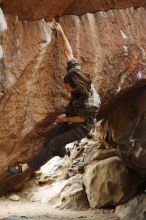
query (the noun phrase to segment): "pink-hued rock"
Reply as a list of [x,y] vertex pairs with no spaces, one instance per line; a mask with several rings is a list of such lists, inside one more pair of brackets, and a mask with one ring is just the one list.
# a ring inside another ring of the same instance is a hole
[[[4,75],[4,88],[6,93],[1,101],[0,110],[0,137],[1,143],[0,148],[3,149],[3,154],[1,154],[1,161],[1,167],[18,160],[22,161],[32,156],[38,150],[40,141],[44,134],[44,126],[48,125],[55,119],[51,116],[58,114],[61,110],[66,102],[66,94],[63,89],[62,79],[66,72],[65,67],[65,57],[59,39],[53,38],[50,44],[44,44],[40,39],[40,31],[35,34],[35,30],[34,22],[24,23],[18,21],[15,31],[9,28],[9,33],[4,34],[2,47],[5,52],[3,73]],[[136,11],[132,9],[128,9],[125,11],[102,12],[94,14],[89,14],[85,15],[80,18],[72,16],[65,16],[61,22],[66,34],[72,45],[75,55],[81,63],[84,70],[90,73],[98,90],[101,95],[103,102],[109,100],[119,89],[127,86],[135,82],[135,77],[138,71],[145,72],[145,67],[144,56],[146,41],[144,37],[145,32],[144,28],[146,24],[143,21],[143,26],[139,26],[146,12],[143,8]],[[139,37],[132,35],[132,28],[136,23],[138,27]],[[124,27],[122,23],[124,15],[129,23],[129,16],[131,20],[131,25],[127,27],[128,23]],[[14,36],[14,43],[18,38],[19,42],[17,47],[10,43]],[[123,46],[127,44],[127,50],[126,55]],[[9,162],[4,159],[9,155]],[[123,32],[127,37],[123,38]],[[19,31],[20,26],[22,28],[20,33]],[[100,22],[96,26],[95,22]],[[117,19],[117,22],[111,22]],[[10,74],[11,77],[6,77]],[[11,28],[15,25],[13,23]],[[10,45],[8,47],[7,41]]]
[[[63,49],[59,37],[56,38],[54,34],[51,37],[50,25],[43,20],[33,21],[20,21],[18,16],[10,15],[6,15],[8,30],[2,35],[1,44],[4,54],[4,56],[0,64],[1,71],[0,82],[2,92],[0,103],[0,163],[1,173],[10,164],[18,162],[22,162],[32,157],[41,147],[46,133],[50,128],[52,123],[57,115],[64,109],[69,97],[63,89],[63,77],[66,73],[65,66],[66,61]],[[146,12],[144,8],[138,8],[136,11],[133,7],[125,10],[120,9],[109,10],[105,12],[101,11],[94,14],[86,14],[80,17],[68,15],[62,17],[60,21],[73,49],[74,54],[80,62],[83,69],[91,74],[94,83],[102,98],[102,103],[105,103],[122,89],[135,83],[140,73],[144,77],[146,66],[145,62],[146,40],[146,19],[145,21]]]
[[94,13],[98,11],[106,11],[112,9],[122,9],[127,8],[132,6],[136,8],[139,7],[146,7],[146,2],[143,0],[120,0],[116,1],[112,0],[93,0],[89,2],[88,0],[80,0],[80,2],[77,0],[61,0],[63,1],[55,0],[41,0],[43,1],[37,0],[20,0],[22,1],[16,0],[1,0],[0,2],[3,9],[5,13],[10,13],[16,15],[17,15],[23,20],[32,20],[45,18],[46,20],[50,20],[56,16],[61,16],[65,14],[80,15],[87,13],[87,12]]

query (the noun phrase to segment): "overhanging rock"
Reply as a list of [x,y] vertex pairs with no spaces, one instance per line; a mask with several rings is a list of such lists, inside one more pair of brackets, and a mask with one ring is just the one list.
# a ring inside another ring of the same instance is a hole
[[112,0],[93,0],[89,2],[88,0],[61,0],[63,1],[57,0],[49,0],[51,1],[45,0],[42,1],[38,0],[0,0],[0,4],[3,9],[5,13],[9,13],[14,15],[18,15],[20,19],[25,20],[35,20],[44,18],[44,19],[48,21],[52,19],[53,17],[57,16],[61,16],[66,14],[79,15],[84,14],[88,12],[93,13],[99,11],[106,11],[112,9],[124,9],[132,6],[137,8],[142,7],[146,7],[146,2],[143,0],[120,0],[116,1]]
[[139,173],[145,176],[146,174],[146,115],[146,79],[141,79],[143,80],[138,81],[135,85],[122,91],[109,102],[109,103],[100,109],[99,118],[104,118],[103,129],[103,134],[106,141],[112,146],[114,145],[118,150],[120,156],[125,163],[130,167],[135,170]]

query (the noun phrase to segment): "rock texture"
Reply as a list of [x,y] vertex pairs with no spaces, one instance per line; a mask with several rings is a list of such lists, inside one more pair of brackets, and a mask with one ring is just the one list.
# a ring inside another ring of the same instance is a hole
[[134,220],[132,219],[139,220],[145,220],[146,218],[146,206],[145,208],[146,200],[146,196],[145,194],[141,194],[139,195],[133,199],[132,199],[128,202],[123,205],[117,206],[116,210],[115,212],[118,217],[120,217],[121,220]]
[[[146,126],[146,121],[145,117],[146,111],[146,103],[145,105],[146,97],[146,80],[141,80],[127,91],[118,96],[117,100],[115,96],[115,101],[109,104],[108,108],[105,108],[105,112],[110,109],[108,112],[108,117],[103,124],[104,137],[109,144],[116,147],[121,158],[127,165],[143,175],[146,175],[146,164],[145,160],[146,156],[146,146],[145,148],[146,140],[145,136]],[[114,105],[114,109],[112,109],[113,107]]]
[[[15,33],[19,32],[19,26],[25,27],[22,31],[26,30],[27,35],[19,35],[18,42],[19,42],[17,50],[12,44],[8,47],[6,42],[11,43],[6,32],[3,37],[3,47],[6,55],[3,61],[5,65],[1,67],[4,75],[4,88],[5,94],[1,102],[0,110],[1,114],[0,136],[1,144],[2,153],[0,158],[1,162],[1,167],[7,166],[8,161],[5,159],[9,153],[9,163],[13,163],[17,161],[22,161],[30,157],[41,147],[42,139],[45,133],[43,129],[52,123],[56,114],[58,114],[66,103],[67,96],[63,90],[62,80],[65,73],[65,60],[62,48],[58,43],[58,40],[53,37],[51,44],[44,44],[35,33],[35,29],[34,22],[29,22],[29,25],[24,26],[28,22],[18,22]],[[131,8],[125,11],[101,12],[94,15],[88,14],[80,18],[72,16],[65,16],[62,20],[62,24],[74,50],[74,54],[78,58],[85,70],[91,73],[98,90],[102,97],[102,102],[109,100],[121,88],[128,86],[135,82],[136,75],[140,70],[144,75],[145,67],[145,23],[141,24],[146,11],[143,9],[135,10]],[[139,29],[135,39],[131,32],[134,28],[136,22]],[[123,15],[125,15],[127,25],[123,26]],[[131,24],[128,27],[129,15]],[[33,41],[34,46],[28,44]],[[67,27],[73,27],[68,31]],[[39,26],[40,21],[35,23]],[[99,26],[95,23],[100,21]],[[8,49],[12,47],[12,52]],[[44,23],[40,26],[43,27]],[[90,42],[88,45],[86,42]],[[127,48],[125,53],[125,47]],[[7,136],[5,135],[7,130]]]
[[65,14],[69,14],[78,15],[84,14],[88,12],[92,12],[93,13],[99,11],[104,11],[112,9],[120,9],[127,8],[132,6],[136,8],[139,7],[146,7],[146,2],[143,0],[127,0],[129,1],[123,0],[116,1],[112,0],[106,0],[102,1],[98,0],[93,0],[90,3],[86,0],[80,0],[80,4],[77,0],[61,0],[63,1],[55,0],[51,0],[49,1],[45,0],[41,1],[37,0],[21,0],[21,2],[18,0],[1,0],[0,2],[3,9],[5,13],[9,13],[17,15],[22,19],[30,19],[28,20],[40,19],[45,18],[46,20],[50,20],[55,16],[61,16]]
[[41,170],[38,174],[39,177],[40,175],[38,182],[40,185],[45,184],[49,184],[53,183],[57,181],[63,180],[68,178],[68,169],[70,165],[72,162],[71,158],[66,157],[62,158],[61,158],[57,156],[53,158],[49,161],[43,166],[42,165]]
[[[71,157],[66,156],[63,158],[55,157],[51,159],[48,163],[41,167],[41,170],[36,173],[34,177],[37,179],[37,186],[34,182],[33,177],[30,184],[31,186],[32,184],[28,197],[27,195],[27,200],[35,202],[46,203],[51,206],[56,208],[63,209],[69,209],[78,210],[87,209],[89,208],[89,204],[87,198],[86,192],[85,192],[82,178],[82,174],[78,172],[77,171],[75,175],[69,177],[69,171],[71,166],[73,162],[71,158]],[[72,150],[76,151],[76,145],[72,144]]]
[[[16,161],[15,157],[21,158],[22,154],[26,159],[29,152],[25,151],[22,145],[27,145],[31,152],[32,150],[30,144],[26,141],[32,139],[30,134],[32,131],[35,136],[35,141],[37,141],[37,136],[41,137],[41,134],[36,132],[33,124],[37,124],[36,120],[41,121],[38,119],[43,117],[41,111],[48,113],[52,111],[52,121],[53,119],[53,111],[51,109],[55,100],[53,100],[51,105],[51,96],[50,99],[45,93],[52,93],[49,87],[50,75],[39,71],[40,66],[42,63],[47,46],[46,45],[50,39],[48,34],[48,39],[47,39],[42,35],[46,33],[45,25],[42,21],[32,22],[31,24],[26,22],[22,23],[18,21],[16,17],[8,16],[6,21],[9,23],[9,27],[8,31],[4,33],[2,41],[3,42],[2,46],[5,55],[3,59],[1,67],[1,71],[3,74],[2,87],[3,85],[3,95],[1,101],[1,111],[5,115],[1,121],[1,157],[1,165],[7,166],[8,161],[7,158],[7,153],[13,155],[15,161]],[[42,105],[43,101],[42,98],[48,100],[49,98],[49,104],[46,101],[46,107]],[[44,95],[40,94],[40,102],[38,102],[39,96],[36,91],[42,91]],[[36,118],[32,118],[30,115],[37,113]],[[41,78],[45,79],[44,82],[41,86]],[[44,91],[43,87],[46,87],[46,90]],[[47,124],[50,123],[48,118]],[[27,136],[27,140],[23,139]],[[27,34],[22,34],[26,31]],[[38,72],[42,75],[39,76]],[[19,155],[16,153],[21,152]],[[15,30],[15,24],[17,28]],[[53,79],[52,81],[52,87],[53,85]],[[4,134],[6,131],[7,135]],[[38,32],[36,33],[36,28]],[[38,107],[40,111],[37,110]],[[11,159],[9,161],[11,164]],[[33,102],[34,104],[29,103]],[[48,79],[44,77],[46,76]],[[43,85],[44,83],[47,85]],[[23,144],[21,142],[22,140]]]
[[[0,8],[0,32],[1,34],[5,31],[7,30],[7,24],[5,18],[5,17],[2,10]],[[0,58],[2,58],[1,56]]]
[[136,194],[143,181],[141,177],[133,171],[127,167],[123,163],[116,154],[116,152],[112,149],[108,149],[99,144],[99,140],[92,140],[85,138],[80,143],[70,144],[66,146],[70,152],[70,157],[66,157],[62,159],[56,157],[51,160],[45,165],[41,169],[37,174],[37,180],[41,188],[37,187],[32,187],[31,192],[28,198],[29,200],[34,201],[46,202],[50,205],[60,208],[81,209],[90,207],[93,208],[99,208],[103,207],[114,206],[128,200],[131,197]]
[[90,206],[90,207],[94,208],[99,207],[107,207],[116,205],[123,202],[129,198],[134,195],[138,187],[139,181],[137,181],[138,176],[137,176],[133,173],[127,169],[120,159],[117,157],[111,157],[104,160],[99,161],[95,161],[95,162],[88,165],[85,170],[84,178],[83,182],[85,186],[88,199]]
[[[62,79],[66,72],[65,65],[66,61],[61,43],[58,37],[51,33],[50,28],[51,24],[43,20],[27,21],[20,21],[18,15],[4,14],[8,28],[2,35],[0,42],[3,53],[1,60],[1,75],[0,79],[1,87],[0,114],[0,163],[1,173],[10,164],[14,164],[19,162],[23,162],[32,157],[41,147],[46,134],[50,129],[55,118],[64,108],[67,102],[69,97],[63,89]],[[118,8],[113,10],[101,11],[94,14],[88,13],[79,17],[79,16],[68,15],[61,17],[60,21],[73,49],[75,55],[80,62],[83,69],[91,74],[94,83],[101,96],[103,104],[107,102],[120,91],[135,84],[139,78],[144,78],[146,69],[145,59],[146,43],[145,33],[146,27],[146,12],[145,8],[138,8],[146,1],[129,1],[129,3],[121,1],[114,7],[112,3],[110,8]],[[55,15],[61,14],[68,10],[73,11],[71,5],[60,3],[54,1],[50,15],[50,19]],[[33,11],[34,6],[30,0],[27,5],[25,0],[24,14],[22,10],[17,9],[25,20],[25,13],[32,15],[30,7]],[[16,178],[10,183],[5,184],[5,179],[0,177],[2,185],[0,193],[5,192],[15,185]],[[7,1],[3,1],[3,6],[5,13],[12,7],[11,13],[16,13],[13,9],[18,2],[13,0],[9,5]],[[36,9],[32,19],[45,17],[47,15],[37,15],[38,10]],[[111,144],[106,136],[101,139],[109,145]],[[84,1],[84,5],[82,13],[86,12],[86,1]],[[123,143],[112,138],[116,145]],[[138,7],[137,11],[134,7],[126,8],[130,6],[135,6],[136,3]],[[144,93],[140,101],[144,104]],[[144,109],[139,110],[140,113],[144,112]],[[22,8],[24,3],[22,0],[21,4]],[[80,6],[79,8],[74,4],[80,12]],[[35,4],[35,8],[40,5]],[[135,101],[134,96],[131,100]],[[39,8],[40,12],[44,10]],[[122,113],[126,111],[122,109]]]

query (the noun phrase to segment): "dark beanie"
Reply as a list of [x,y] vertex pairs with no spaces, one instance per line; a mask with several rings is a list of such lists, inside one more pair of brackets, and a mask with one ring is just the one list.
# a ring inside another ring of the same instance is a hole
[[66,83],[70,84],[72,88],[75,88],[76,87],[75,82],[71,73],[68,73],[64,78],[64,83]]

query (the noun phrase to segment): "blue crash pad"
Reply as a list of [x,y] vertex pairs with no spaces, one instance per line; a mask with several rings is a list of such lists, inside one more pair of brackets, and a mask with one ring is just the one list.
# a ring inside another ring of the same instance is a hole
[[10,217],[8,217],[0,219],[1,220],[31,220],[31,218],[23,217],[24,216],[20,217],[12,216]]

